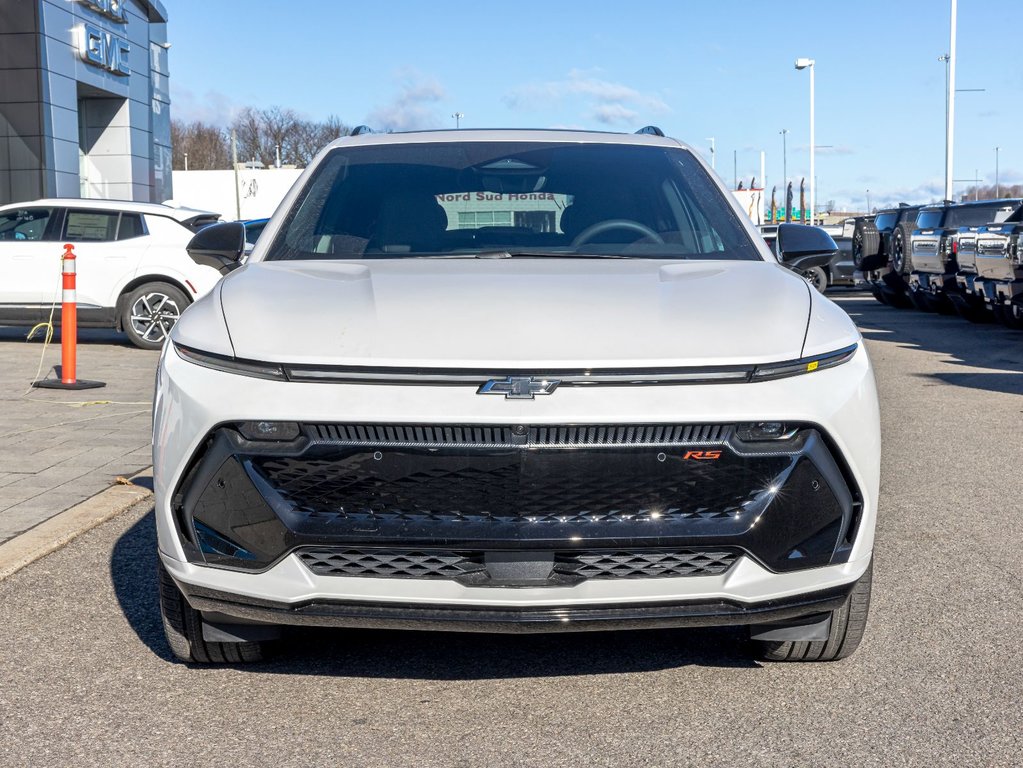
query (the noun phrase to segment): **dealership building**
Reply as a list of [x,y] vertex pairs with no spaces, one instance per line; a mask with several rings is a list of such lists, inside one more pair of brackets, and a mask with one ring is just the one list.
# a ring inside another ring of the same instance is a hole
[[172,197],[168,66],[167,13],[160,0],[0,0],[0,204],[50,197],[86,197],[161,202]]

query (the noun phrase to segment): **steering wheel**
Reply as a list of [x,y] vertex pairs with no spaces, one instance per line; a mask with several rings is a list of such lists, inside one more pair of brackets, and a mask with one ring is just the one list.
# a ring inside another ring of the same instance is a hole
[[637,232],[659,244],[663,244],[664,240],[658,233],[649,227],[635,220],[623,219],[608,219],[594,224],[581,231],[572,241],[572,247],[577,247],[588,242],[596,236],[605,232],[616,229],[628,229]]

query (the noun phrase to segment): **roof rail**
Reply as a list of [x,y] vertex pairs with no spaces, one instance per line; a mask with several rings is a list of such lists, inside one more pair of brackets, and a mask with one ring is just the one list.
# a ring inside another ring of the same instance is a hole
[[351,131],[350,135],[353,136],[376,133],[376,131],[370,127],[366,125],[359,125]]
[[652,136],[664,137],[665,135],[663,131],[659,127],[651,125],[649,125],[640,129],[635,132],[637,134],[654,135]]

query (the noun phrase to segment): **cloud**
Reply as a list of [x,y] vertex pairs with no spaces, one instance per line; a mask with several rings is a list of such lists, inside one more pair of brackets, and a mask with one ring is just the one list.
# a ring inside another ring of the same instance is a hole
[[592,118],[603,124],[628,123],[635,123],[638,115],[635,111],[626,107],[619,103],[611,103],[609,104],[599,104],[593,108],[590,114]]
[[[877,189],[871,187],[870,198],[871,208],[893,207],[902,201],[911,204],[939,202],[944,196],[944,181],[938,177],[917,184]],[[865,205],[866,187],[861,189],[843,189],[826,192],[829,199],[835,199],[841,209],[861,208]]]
[[[837,145],[833,146],[816,146],[815,153],[821,155],[851,155],[856,153],[855,149],[847,145]],[[809,144],[794,147],[795,152],[809,152]]]
[[398,74],[399,84],[399,92],[391,101],[372,110],[365,121],[374,129],[400,131],[436,128],[444,124],[434,105],[447,97],[446,91],[437,80],[413,70],[404,70]]
[[593,71],[573,69],[562,79],[522,85],[503,95],[503,101],[509,108],[519,110],[541,110],[571,102],[583,114],[603,124],[634,123],[641,113],[654,114],[664,114],[672,110],[658,95],[642,92],[624,84],[602,79]]
[[208,90],[200,96],[186,87],[172,86],[171,97],[171,114],[174,119],[189,122],[199,121],[219,126],[228,126],[232,121],[243,106],[218,90]]

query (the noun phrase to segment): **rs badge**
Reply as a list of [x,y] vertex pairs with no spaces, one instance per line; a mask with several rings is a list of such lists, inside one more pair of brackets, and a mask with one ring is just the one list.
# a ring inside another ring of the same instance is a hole
[[687,451],[682,458],[685,460],[699,460],[703,461],[712,460],[717,460],[721,457],[722,451],[720,450],[705,450],[703,451]]

